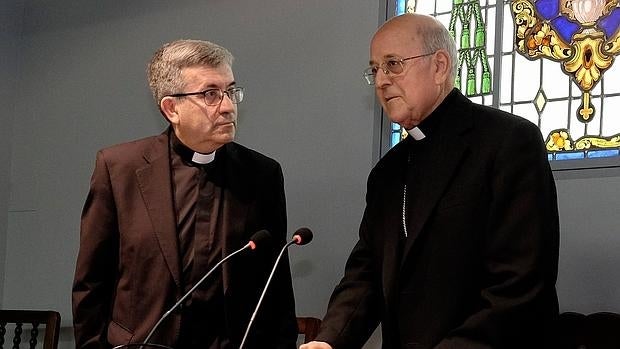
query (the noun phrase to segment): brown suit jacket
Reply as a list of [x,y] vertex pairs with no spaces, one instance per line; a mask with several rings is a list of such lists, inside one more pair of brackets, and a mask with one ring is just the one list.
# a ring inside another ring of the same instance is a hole
[[[180,265],[169,157],[169,130],[159,135],[99,150],[81,221],[80,244],[73,287],[73,321],[77,348],[101,348],[142,341],[161,316],[182,296]],[[223,242],[223,257],[245,245],[252,234],[266,228],[276,242],[261,251],[246,251],[225,263],[222,271],[226,318],[222,319],[231,338],[238,346],[280,247],[284,245],[286,236],[286,214],[282,170],[277,162],[236,143],[228,143],[217,152],[225,155],[224,185],[217,229]],[[268,343],[279,348],[294,348],[296,337],[294,302],[288,259],[284,257],[253,327],[246,347],[262,348]],[[150,342],[174,346],[178,339],[180,312],[174,312],[160,326]]]
[[[545,335],[551,333],[558,308],[555,285],[557,274],[559,242],[559,227],[555,185],[539,130],[531,123],[521,118],[471,102],[455,89],[429,118],[436,126],[410,168],[406,169],[409,152],[415,150],[414,140],[409,137],[387,153],[373,169],[369,176],[364,216],[360,227],[359,240],[347,262],[344,277],[333,294],[317,340],[330,342],[335,349],[360,348],[378,324],[382,324],[383,348],[442,349],[543,348]],[[407,214],[408,238],[404,238],[402,223],[403,184],[407,182]]]

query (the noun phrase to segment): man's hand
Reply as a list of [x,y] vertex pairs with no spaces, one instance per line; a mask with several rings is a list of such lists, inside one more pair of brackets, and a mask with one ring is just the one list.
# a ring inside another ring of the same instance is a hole
[[300,349],[332,349],[332,348],[328,343],[324,342],[313,341],[306,344],[301,345],[299,348]]

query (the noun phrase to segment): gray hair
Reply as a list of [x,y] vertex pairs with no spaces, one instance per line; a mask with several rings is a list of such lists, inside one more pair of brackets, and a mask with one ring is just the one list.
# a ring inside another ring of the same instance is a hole
[[446,50],[452,63],[451,70],[451,81],[454,82],[456,75],[458,63],[458,54],[455,42],[453,38],[443,24],[436,20],[437,25],[425,26],[421,26],[418,34],[421,39],[422,45],[424,52],[434,52],[440,49]]
[[232,66],[234,58],[228,50],[216,44],[207,41],[197,40],[178,40],[165,44],[156,51],[148,65],[147,70],[148,83],[156,103],[159,105],[161,99],[167,95],[178,93],[184,88],[184,82],[181,75],[182,69],[189,67],[206,65],[214,68],[224,64]]

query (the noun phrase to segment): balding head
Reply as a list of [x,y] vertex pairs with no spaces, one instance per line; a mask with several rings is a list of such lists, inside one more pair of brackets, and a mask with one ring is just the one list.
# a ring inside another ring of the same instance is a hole
[[441,49],[446,51],[449,57],[451,65],[451,77],[448,82],[452,85],[448,86],[452,89],[455,78],[458,61],[458,54],[454,40],[443,24],[431,16],[413,13],[408,13],[393,17],[384,23],[376,32],[373,39],[381,33],[385,31],[390,32],[394,31],[404,33],[405,40],[418,45],[426,52],[434,52]]
[[408,129],[418,125],[437,107],[450,92],[454,86],[455,66],[457,60],[454,42],[445,27],[433,17],[417,14],[405,14],[391,19],[379,28],[373,37],[370,49],[370,66],[373,67],[376,94],[380,102],[392,121]]

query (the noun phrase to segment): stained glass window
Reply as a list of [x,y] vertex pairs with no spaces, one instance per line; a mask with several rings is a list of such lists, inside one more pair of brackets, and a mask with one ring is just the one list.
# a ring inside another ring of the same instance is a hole
[[[496,107],[525,118],[538,125],[545,140],[550,162],[557,164],[564,160],[580,159],[586,162],[595,159],[607,159],[603,163],[617,166],[620,160],[620,69],[614,61],[620,50],[620,0],[395,0],[392,6],[388,6],[391,15],[414,12],[432,15],[446,26],[455,39],[459,53],[458,71],[455,86],[475,102]],[[403,130],[394,123],[391,127],[390,147],[402,139]]]

